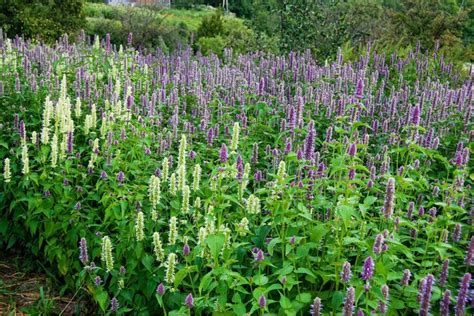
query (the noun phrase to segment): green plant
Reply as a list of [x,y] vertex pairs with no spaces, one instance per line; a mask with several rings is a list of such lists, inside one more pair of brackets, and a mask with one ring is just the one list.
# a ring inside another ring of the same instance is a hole
[[222,34],[224,30],[224,20],[222,16],[222,11],[218,10],[211,16],[209,17],[204,17],[197,31],[197,38],[204,37],[214,37]]
[[[473,183],[470,159],[474,146],[468,131],[472,130],[470,80],[438,55],[409,47],[388,55],[373,48],[357,54],[345,48],[357,60],[344,62],[342,56],[321,66],[309,51],[281,56],[259,52],[229,56],[224,36],[199,38],[209,55],[193,54],[190,48],[172,52],[138,50],[130,46],[117,49],[98,39],[92,44],[59,42],[54,46],[2,38],[0,106],[9,110],[0,116],[0,187],[0,245],[4,248],[17,247],[42,259],[38,263],[53,274],[60,291],[90,297],[98,305],[91,308],[94,314],[266,314],[299,314],[323,304],[323,313],[350,313],[356,307],[365,313],[422,314],[441,312],[440,302],[446,293],[459,296],[458,310],[473,311],[466,301],[474,255],[470,193]],[[223,58],[211,54],[214,48]]]
[[196,48],[202,53],[207,56],[211,53],[213,53],[219,56],[222,56],[226,43],[225,39],[221,36],[216,36],[212,37],[200,37],[196,43],[195,44]]

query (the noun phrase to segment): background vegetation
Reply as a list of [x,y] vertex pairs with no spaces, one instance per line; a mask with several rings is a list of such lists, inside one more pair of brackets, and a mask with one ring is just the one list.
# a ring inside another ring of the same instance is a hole
[[64,1],[60,0],[50,1],[43,0],[29,1],[3,0],[0,4],[0,25],[10,37],[18,34],[54,42],[62,33],[75,33],[84,27],[88,35],[101,35],[110,34],[112,44],[126,45],[130,31],[134,33],[133,46],[145,48],[159,47],[168,51],[189,44],[204,54],[212,52],[222,55],[225,46],[240,52],[259,50],[275,53],[310,50],[321,61],[335,58],[338,47],[344,47],[344,56],[350,56],[370,44],[388,52],[398,51],[403,47],[415,47],[419,43],[421,49],[434,50],[437,44],[441,53],[451,61],[472,61],[474,57],[473,51],[474,25],[474,0],[317,0],[241,0],[229,1],[230,14],[216,10],[222,5],[222,1],[186,0],[173,0],[173,8],[164,10],[156,7],[140,8],[109,6],[98,0],[84,2],[83,0]]

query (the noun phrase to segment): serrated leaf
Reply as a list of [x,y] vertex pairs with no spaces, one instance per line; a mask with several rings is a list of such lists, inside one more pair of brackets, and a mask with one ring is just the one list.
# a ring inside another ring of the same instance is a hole
[[210,250],[212,257],[216,259],[219,255],[220,251],[221,251],[225,241],[225,236],[222,234],[218,234],[214,235],[209,235],[206,239],[206,243],[208,246]]
[[290,299],[285,296],[282,295],[280,298],[280,306],[284,309],[291,309],[293,307]]

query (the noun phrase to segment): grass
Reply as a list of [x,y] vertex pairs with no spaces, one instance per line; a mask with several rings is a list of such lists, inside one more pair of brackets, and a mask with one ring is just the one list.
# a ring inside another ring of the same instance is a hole
[[[203,18],[209,16],[213,15],[216,9],[208,6],[204,6],[193,9],[165,9],[160,11],[157,18],[165,17],[165,23],[169,25],[175,26],[183,24],[191,31],[196,31]],[[120,18],[120,16],[124,14],[129,7],[121,6],[112,6],[104,4],[91,3],[87,3],[85,9],[85,13],[88,20],[103,19],[116,20]],[[133,9],[146,14],[151,9],[140,7],[134,7]],[[230,17],[233,19],[238,19],[234,17]]]

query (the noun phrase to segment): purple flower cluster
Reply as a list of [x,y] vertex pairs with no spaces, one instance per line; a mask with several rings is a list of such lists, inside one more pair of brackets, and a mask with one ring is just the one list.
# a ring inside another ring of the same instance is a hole
[[366,259],[364,262],[361,275],[361,279],[365,281],[367,281],[371,279],[373,277],[375,265],[372,257],[370,256],[366,258]]

